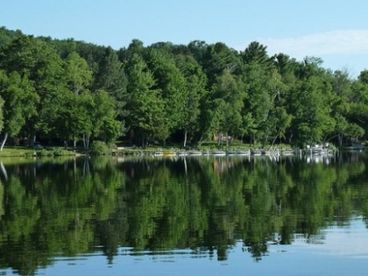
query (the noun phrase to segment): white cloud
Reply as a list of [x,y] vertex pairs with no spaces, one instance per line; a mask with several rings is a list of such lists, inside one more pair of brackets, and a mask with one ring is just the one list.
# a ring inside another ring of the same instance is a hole
[[[318,56],[342,54],[347,55],[355,55],[368,54],[368,30],[341,30],[337,31],[311,34],[297,37],[285,38],[260,38],[255,40],[267,46],[268,52],[271,54],[282,52],[296,58],[302,58],[306,56]],[[245,47],[241,47],[243,50]]]

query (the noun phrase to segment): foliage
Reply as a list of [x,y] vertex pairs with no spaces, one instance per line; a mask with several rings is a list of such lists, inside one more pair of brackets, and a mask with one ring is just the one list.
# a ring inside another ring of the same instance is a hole
[[105,155],[110,153],[111,151],[109,147],[106,143],[102,141],[96,141],[98,140],[94,141],[93,142],[90,150],[92,155]]
[[4,71],[0,70],[0,95],[4,102],[3,111],[4,129],[3,131],[13,137],[18,135],[23,127],[28,123],[31,118],[37,114],[37,110],[36,108],[39,98],[31,82],[26,75],[22,77],[15,71],[7,75]]
[[368,71],[364,69],[356,79],[350,78],[347,72],[341,71],[332,72],[323,68],[321,58],[307,57],[300,62],[282,53],[272,56],[268,55],[266,46],[254,41],[242,51],[237,51],[220,42],[212,44],[196,40],[186,45],[176,45],[169,42],[159,42],[146,47],[140,40],[133,40],[129,46],[118,50],[71,39],[59,40],[41,37],[26,36],[19,31],[14,32],[0,27],[0,110],[0,122],[1,136],[10,138],[10,144],[32,145],[36,140],[43,144],[83,146],[86,150],[94,139],[112,143],[117,139],[137,145],[147,146],[151,144],[179,143],[195,145],[204,140],[216,140],[224,136],[227,143],[238,140],[254,144],[286,143],[301,146],[314,143],[331,142],[340,146],[366,140],[368,136]]
[[160,91],[154,88],[155,82],[153,77],[142,57],[137,54],[133,54],[132,58],[128,61],[128,79],[129,81],[128,88],[127,111],[128,109],[127,124],[130,128],[130,134],[133,139],[142,139],[142,145],[145,146],[147,142],[157,139],[162,141],[168,137],[169,128],[168,127],[164,109],[165,103],[160,94]]

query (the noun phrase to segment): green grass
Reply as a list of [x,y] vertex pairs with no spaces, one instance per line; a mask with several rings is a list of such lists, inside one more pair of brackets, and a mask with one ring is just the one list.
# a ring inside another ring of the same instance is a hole
[[0,156],[3,157],[29,157],[34,156],[36,155],[36,151],[34,149],[21,147],[18,147],[14,148],[5,148],[1,151],[0,152]]
[[49,148],[45,148],[38,150],[32,148],[22,147],[8,147],[3,149],[3,151],[0,151],[0,157],[42,157],[46,156],[50,157],[63,156],[74,156],[76,152],[72,151],[63,149],[65,148],[59,147]]

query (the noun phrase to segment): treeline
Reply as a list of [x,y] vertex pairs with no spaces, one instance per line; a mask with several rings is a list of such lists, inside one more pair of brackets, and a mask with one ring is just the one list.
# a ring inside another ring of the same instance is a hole
[[88,148],[91,140],[98,140],[110,143],[117,139],[137,145],[173,143],[194,144],[205,141],[239,140],[248,143],[261,143],[265,144],[284,143],[302,145],[329,141],[339,145],[353,141],[368,139],[368,70],[362,71],[357,79],[351,79],[346,71],[333,72],[322,67],[321,59],[309,57],[298,61],[284,54],[269,56],[265,46],[253,41],[244,51],[236,51],[222,43],[208,44],[202,41],[194,41],[186,45],[177,45],[167,42],[154,43],[146,48],[140,40],[133,40],[129,46],[118,50],[73,40],[58,40],[42,37],[37,38],[1,28],[0,33],[0,123],[3,140],[2,147],[9,136],[14,144],[32,144],[36,141],[48,144],[66,144]]

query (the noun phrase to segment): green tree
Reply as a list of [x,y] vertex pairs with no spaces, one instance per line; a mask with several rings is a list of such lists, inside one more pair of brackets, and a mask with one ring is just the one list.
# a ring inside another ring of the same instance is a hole
[[185,91],[184,100],[183,118],[178,127],[184,132],[184,136],[183,147],[186,147],[188,139],[188,134],[192,137],[194,133],[199,130],[200,125],[201,109],[201,101],[205,96],[207,92],[205,87],[207,80],[205,75],[200,66],[192,56],[188,55],[178,55],[176,61],[178,67],[184,76],[186,80],[186,87]]
[[1,52],[0,67],[7,71],[8,73],[16,71],[21,76],[27,75],[28,79],[34,82],[34,85],[38,94],[42,96],[54,87],[59,86],[62,76],[64,72],[62,67],[63,63],[60,57],[54,48],[49,44],[39,39],[27,36],[20,36],[15,39],[5,48]]
[[296,88],[292,96],[293,112],[294,118],[292,127],[294,132],[294,136],[299,144],[304,144],[319,143],[325,140],[333,131],[335,127],[335,121],[332,115],[332,111],[331,107],[333,90],[330,82],[326,81],[326,76],[324,71],[318,67],[318,62],[306,60],[301,72],[303,79]]
[[171,134],[180,129],[180,123],[184,120],[187,89],[186,79],[177,67],[173,56],[168,53],[165,48],[153,48],[148,51],[147,63],[155,79],[154,87],[160,93],[162,98],[164,101],[164,110],[170,134]]
[[32,84],[26,76],[22,77],[16,72],[12,72],[8,77],[4,71],[0,71],[0,95],[4,102],[4,108],[3,112],[4,120],[4,126],[3,130],[4,134],[4,138],[1,145],[1,150],[2,150],[7,140],[8,136],[13,137],[17,136],[21,130],[37,112],[36,106],[39,100],[39,98]]
[[89,68],[87,62],[82,58],[75,52],[71,52],[67,57],[65,61],[64,68],[64,77],[69,89],[78,95],[80,92],[89,87],[92,79],[92,72]]
[[228,47],[223,43],[219,43],[221,42],[206,47],[206,53],[203,62],[204,71],[206,72],[208,80],[208,87],[211,88],[216,81],[217,77],[222,74],[225,69],[232,73],[240,71],[241,65],[241,60],[238,54],[235,50]]
[[[93,134],[94,138],[104,141],[108,143],[114,142],[116,138],[123,134],[124,129],[123,127],[123,123],[117,119],[118,113],[116,108],[115,101],[107,92],[102,90],[98,90],[93,96],[93,108],[90,113],[92,121],[93,129]],[[88,139],[86,144],[88,148],[89,141],[88,143],[89,137],[87,134]]]
[[268,136],[272,137],[272,146],[278,138],[280,140],[286,138],[286,134],[290,127],[293,116],[288,113],[288,99],[290,91],[290,82],[285,80],[279,73],[276,69],[272,68],[270,71],[270,78],[267,84],[270,92],[271,98],[271,106],[269,112],[267,121],[264,124],[266,136],[266,141],[268,141]]
[[344,137],[349,138],[356,138],[360,137],[364,135],[364,129],[355,123],[349,120],[349,115],[351,111],[351,102],[350,98],[352,97],[352,82],[349,77],[347,72],[339,71],[335,71],[332,77],[332,82],[334,94],[332,104],[332,115],[336,122],[335,129],[333,135],[330,139],[337,137],[337,141],[340,148],[343,144]]
[[252,142],[259,140],[266,142],[272,131],[269,129],[275,129],[275,127],[270,125],[271,122],[270,117],[272,110],[275,108],[274,103],[275,98],[280,92],[279,76],[274,67],[272,60],[267,54],[266,47],[256,42],[251,42],[244,51],[240,53],[242,60],[243,60],[242,73],[243,80],[246,85],[247,95],[242,113],[243,121],[243,133],[249,137]]
[[[77,104],[76,108],[76,112],[77,113],[73,114],[78,123],[76,132],[79,138],[81,138],[83,143],[83,147],[88,150],[90,141],[90,136],[91,138],[93,132],[97,125],[96,118],[95,114],[97,107],[94,101],[94,95],[90,91],[86,90],[82,94],[75,98]],[[114,109],[111,111],[114,112]],[[100,117],[97,119],[101,119]]]
[[268,82],[267,73],[261,65],[255,63],[251,63],[246,66],[245,76],[246,82],[247,96],[242,113],[243,121],[244,122],[243,129],[244,133],[250,135],[251,141],[255,142],[259,139],[264,139],[267,135],[265,126],[267,122],[270,111],[272,108],[272,97],[269,89]]
[[137,54],[133,54],[127,65],[128,79],[129,80],[128,91],[127,108],[128,114],[126,118],[127,124],[130,128],[129,131],[132,138],[138,138],[143,146],[154,139],[163,140],[167,138],[169,134],[167,120],[164,108],[165,104],[164,100],[160,96],[159,90],[155,89],[155,81],[152,75],[142,57]]
[[0,96],[0,133],[1,133],[4,127],[4,101]]
[[210,93],[210,101],[208,104],[213,107],[208,109],[209,114],[208,117],[211,120],[207,123],[211,128],[209,130],[210,134],[215,134],[219,137],[225,135],[227,142],[229,135],[238,137],[242,135],[242,117],[241,113],[243,106],[245,96],[245,89],[235,77],[231,75],[230,71],[226,69],[223,74],[219,75]]
[[350,109],[348,113],[349,122],[354,123],[355,127],[352,127],[353,133],[349,136],[355,138],[362,137],[363,135],[368,133],[368,126],[367,128],[368,120],[368,84],[367,75],[368,75],[367,70],[361,72],[357,80],[353,82],[352,87],[352,91],[350,99]]
[[[17,36],[8,46],[0,50],[0,68],[3,68],[8,74],[15,72],[23,78],[30,80],[39,98],[39,102],[37,105],[37,114],[45,113],[41,110],[46,106],[43,101],[49,98],[49,94],[56,93],[65,85],[63,79],[63,62],[57,52],[49,42],[28,36]],[[24,127],[25,135],[29,138],[33,136],[32,141],[35,141],[37,132],[41,131],[36,127],[39,125],[38,120],[38,116],[34,116],[26,121],[28,122]]]
[[123,109],[125,104],[124,99],[126,95],[127,82],[127,78],[124,70],[123,63],[119,59],[117,53],[112,48],[108,47],[106,49],[103,57],[99,64],[99,69],[95,77],[93,87],[95,91],[101,89],[107,91],[116,101],[119,114],[123,115],[124,111]]

